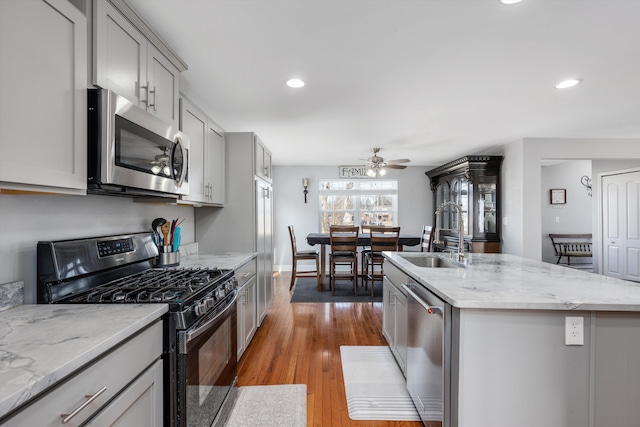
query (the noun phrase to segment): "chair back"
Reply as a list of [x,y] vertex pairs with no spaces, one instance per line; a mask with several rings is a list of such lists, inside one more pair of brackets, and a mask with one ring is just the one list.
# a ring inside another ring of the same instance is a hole
[[434,236],[433,230],[433,226],[425,225],[423,228],[421,239],[421,252],[431,252],[431,248]]
[[359,227],[355,226],[330,226],[330,244],[332,253],[344,253],[348,252],[357,253],[357,248],[359,231]]
[[288,230],[289,232],[291,245],[292,253],[295,257],[295,255],[297,252],[297,248],[295,235],[293,226],[288,226]]
[[370,228],[371,252],[393,251],[397,251],[399,244],[400,227],[384,227],[373,226]]

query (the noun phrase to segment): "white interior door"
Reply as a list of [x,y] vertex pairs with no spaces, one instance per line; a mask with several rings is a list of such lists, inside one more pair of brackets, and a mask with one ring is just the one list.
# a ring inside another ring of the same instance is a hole
[[640,171],[621,174],[611,175],[602,177],[603,243],[603,271],[605,275],[628,280],[640,281]]

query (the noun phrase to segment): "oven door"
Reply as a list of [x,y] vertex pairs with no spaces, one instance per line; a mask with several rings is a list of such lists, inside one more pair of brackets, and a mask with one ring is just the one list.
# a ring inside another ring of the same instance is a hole
[[237,289],[225,298],[222,308],[201,319],[197,324],[187,330],[178,332],[178,419],[178,426],[210,426],[219,414],[236,381],[237,375]]

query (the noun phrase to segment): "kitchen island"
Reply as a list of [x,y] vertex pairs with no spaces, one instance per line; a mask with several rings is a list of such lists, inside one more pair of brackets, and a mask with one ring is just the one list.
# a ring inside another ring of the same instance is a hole
[[[640,390],[640,284],[502,254],[471,254],[470,266],[445,261],[440,268],[423,267],[420,258],[438,256],[434,254],[386,252],[388,264],[385,286],[408,295],[404,348],[393,353],[407,356],[407,386],[416,381],[416,370],[412,368],[411,358],[429,358],[433,365],[441,364],[444,403],[441,408],[444,426],[460,427],[541,426],[549,427],[586,426],[636,426],[640,417],[640,406],[637,399]],[[441,303],[444,320],[442,329],[443,351],[438,356],[418,348],[429,340],[440,339],[437,335],[412,336],[417,318],[411,315],[411,298],[406,289],[427,293]]]

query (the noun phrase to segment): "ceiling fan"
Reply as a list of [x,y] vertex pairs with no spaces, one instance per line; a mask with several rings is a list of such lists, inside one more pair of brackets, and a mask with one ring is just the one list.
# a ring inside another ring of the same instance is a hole
[[404,169],[408,166],[399,164],[400,163],[407,163],[411,161],[408,159],[398,159],[387,161],[385,161],[382,157],[378,156],[378,152],[382,149],[379,148],[372,148],[373,155],[365,160],[368,162],[366,172],[368,176],[372,177],[383,176],[386,174],[386,168],[393,169]]

